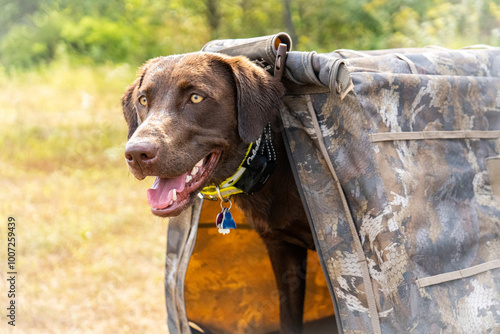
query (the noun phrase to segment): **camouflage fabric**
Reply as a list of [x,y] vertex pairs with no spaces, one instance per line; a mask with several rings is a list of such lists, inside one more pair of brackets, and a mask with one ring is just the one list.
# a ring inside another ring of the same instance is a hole
[[[326,54],[311,52],[288,52],[284,81],[287,91],[281,113],[288,152],[315,239],[316,247],[334,305],[339,333],[500,333],[500,48],[490,48],[453,51],[439,48],[364,51],[340,50]],[[273,62],[272,46],[278,38],[267,36],[260,39],[210,42],[203,51],[245,54],[251,45],[260,45],[248,55],[260,64]],[[279,38],[291,45],[291,39]],[[198,224],[195,216],[190,225]]]
[[[500,187],[500,132],[500,49],[450,51],[432,49],[367,52],[342,51],[320,55],[313,53],[290,53],[287,63],[288,79],[294,83],[289,90],[282,113],[290,156],[317,241],[318,254],[323,261],[325,274],[329,280],[341,333],[500,333],[500,198],[494,195]],[[328,88],[328,92],[314,90],[311,84]]]

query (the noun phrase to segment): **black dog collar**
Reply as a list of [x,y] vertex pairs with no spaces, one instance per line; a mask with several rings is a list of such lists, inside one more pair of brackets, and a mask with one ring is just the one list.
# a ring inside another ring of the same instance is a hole
[[273,144],[273,136],[270,122],[265,128],[261,136],[256,141],[251,143],[248,148],[245,157],[235,173],[229,178],[224,181],[218,186],[214,185],[208,186],[202,189],[200,193],[204,199],[216,200],[220,197],[227,199],[232,195],[240,193],[251,194],[261,189],[264,185],[276,167],[276,155]]

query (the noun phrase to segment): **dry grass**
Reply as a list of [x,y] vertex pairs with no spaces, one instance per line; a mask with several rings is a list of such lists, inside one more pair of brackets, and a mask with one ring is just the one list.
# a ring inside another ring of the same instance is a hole
[[[127,130],[121,114],[120,98],[126,86],[134,77],[135,69],[124,66],[109,68],[72,68],[63,64],[43,71],[12,76],[0,75],[0,219],[1,245],[5,245],[8,214],[17,218],[17,264],[18,276],[17,299],[18,310],[16,333],[149,333],[166,332],[163,286],[166,222],[152,217],[149,212],[145,194],[147,183],[134,181],[122,159]],[[0,280],[2,308],[7,304],[5,284],[6,247],[2,247]],[[13,331],[2,315],[0,333]]]

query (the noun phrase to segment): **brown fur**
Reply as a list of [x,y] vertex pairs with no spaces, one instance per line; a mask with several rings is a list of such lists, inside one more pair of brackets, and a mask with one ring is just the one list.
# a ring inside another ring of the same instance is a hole
[[[127,157],[130,169],[137,178],[142,179],[146,176],[176,177],[188,171],[201,159],[214,150],[221,153],[220,160],[203,184],[218,184],[233,174],[242,160],[248,144],[259,137],[268,121],[277,122],[280,99],[284,92],[283,86],[266,72],[243,57],[231,57],[206,53],[194,53],[182,55],[158,58],[149,61],[140,69],[138,77],[128,88],[122,100],[124,115],[129,127],[129,142],[126,147],[144,148],[143,160],[139,163],[131,157]],[[286,333],[300,333],[302,326],[302,313],[305,283],[305,263],[307,248],[314,249],[314,243],[292,174],[281,135],[278,130],[275,134],[275,146],[278,158],[277,168],[263,188],[255,194],[234,196],[234,200],[243,211],[251,224],[262,238],[268,250],[280,292],[280,310],[281,332]],[[188,102],[192,93],[200,94],[205,98],[202,103],[194,104]],[[143,107],[137,100],[144,93],[148,101],[147,107]],[[177,215],[186,206],[168,215]],[[190,195],[192,202],[197,192]]]

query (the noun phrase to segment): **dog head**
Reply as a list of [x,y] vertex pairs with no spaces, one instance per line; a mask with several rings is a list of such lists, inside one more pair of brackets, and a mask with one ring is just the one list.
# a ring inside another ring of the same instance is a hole
[[234,173],[244,157],[246,145],[259,137],[267,123],[276,119],[284,89],[281,83],[245,57],[232,57],[209,53],[192,53],[152,59],[140,68],[137,79],[128,87],[122,99],[123,112],[129,127],[128,140],[125,155],[130,170],[136,178],[143,179],[147,176],[156,176],[155,182],[148,192],[148,200],[154,214],[161,216],[176,216],[192,202],[200,190],[208,184],[218,184]]

